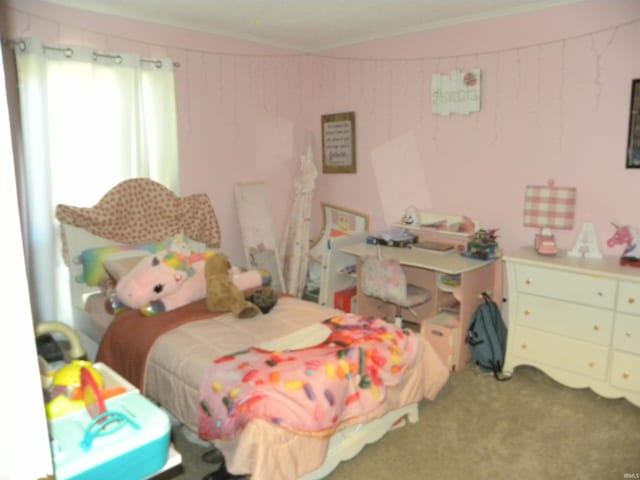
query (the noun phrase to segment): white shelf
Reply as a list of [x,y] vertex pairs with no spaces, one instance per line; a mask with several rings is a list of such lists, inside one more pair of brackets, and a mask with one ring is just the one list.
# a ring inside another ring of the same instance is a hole
[[[364,232],[328,239],[328,247],[324,254],[321,270],[321,283],[318,304],[334,308],[334,292],[353,287],[357,285],[357,275],[355,271],[355,266],[357,261],[357,257],[348,253],[341,251],[344,247],[351,245],[365,242],[368,233]],[[346,273],[343,269],[354,267],[354,273]]]

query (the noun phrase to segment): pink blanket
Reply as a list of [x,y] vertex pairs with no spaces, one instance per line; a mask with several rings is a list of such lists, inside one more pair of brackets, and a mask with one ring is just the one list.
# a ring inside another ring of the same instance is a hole
[[199,398],[200,406],[199,436],[210,440],[234,438],[252,419],[261,419],[293,432],[315,435],[331,434],[341,422],[374,411],[386,399],[386,389],[402,383],[405,371],[416,362],[418,340],[414,334],[407,333],[380,319],[374,319],[352,314],[330,318],[324,322],[331,332],[328,338],[318,346],[297,350],[274,352],[252,348],[244,352],[216,359],[207,370],[201,382]]

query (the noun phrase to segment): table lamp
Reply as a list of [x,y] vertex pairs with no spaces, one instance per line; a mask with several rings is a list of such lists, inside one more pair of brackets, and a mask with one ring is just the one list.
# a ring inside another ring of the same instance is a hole
[[574,187],[556,187],[553,180],[549,180],[548,185],[527,185],[525,192],[524,219],[524,226],[540,228],[535,237],[534,246],[539,255],[555,255],[558,251],[553,233],[553,229],[563,229],[568,230],[572,229],[575,215],[576,191]]

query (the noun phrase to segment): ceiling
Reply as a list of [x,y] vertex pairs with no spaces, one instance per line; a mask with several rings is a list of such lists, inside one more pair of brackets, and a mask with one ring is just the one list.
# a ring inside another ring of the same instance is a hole
[[228,36],[234,38],[258,42],[262,44],[293,49],[306,52],[314,52],[374,39],[427,30],[502,16],[530,12],[586,0],[44,0],[50,3],[161,24]]

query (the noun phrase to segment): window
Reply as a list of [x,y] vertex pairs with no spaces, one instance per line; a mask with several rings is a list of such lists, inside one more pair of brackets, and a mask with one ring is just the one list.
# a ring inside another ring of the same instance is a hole
[[152,178],[178,193],[178,154],[173,65],[170,60],[146,60],[134,55],[100,53],[85,48],[45,45],[34,39],[24,39],[15,43],[20,102],[23,156],[18,163],[22,202],[21,210],[33,309],[36,321],[57,320],[71,322],[71,312],[67,270],[62,261],[59,228],[54,216],[56,205],[60,203],[79,206],[92,206],[114,185],[127,178],[142,177]]

